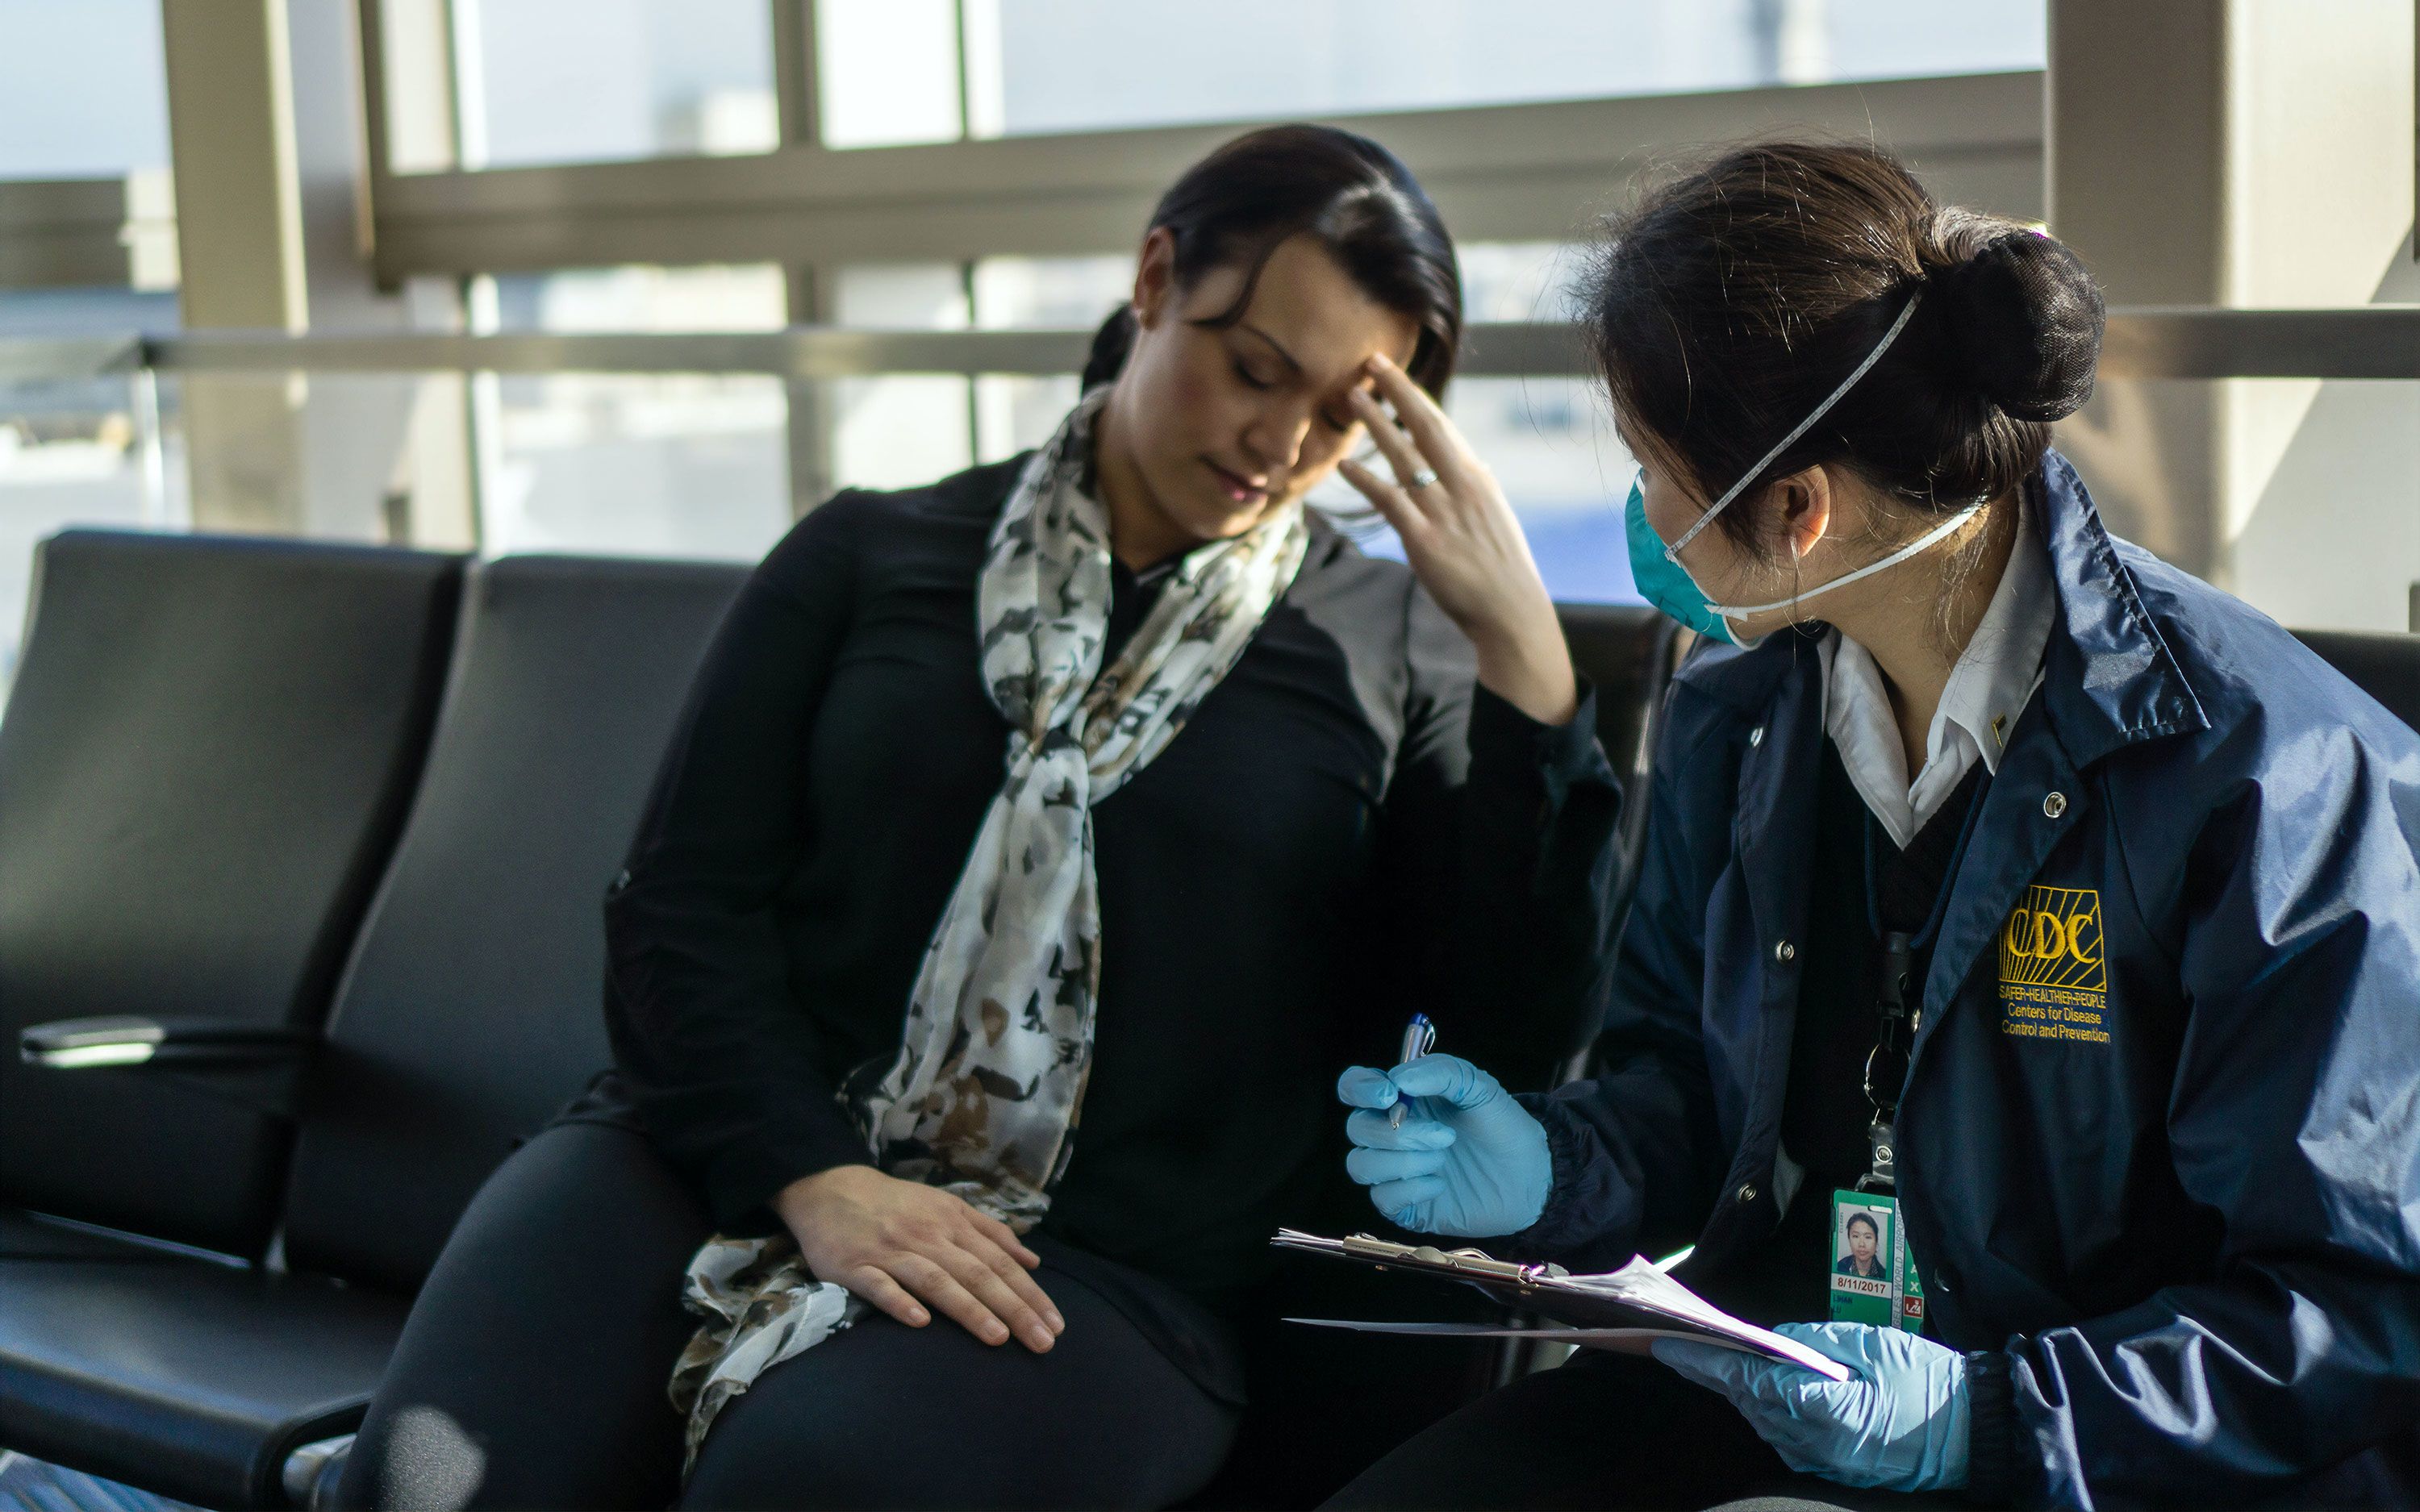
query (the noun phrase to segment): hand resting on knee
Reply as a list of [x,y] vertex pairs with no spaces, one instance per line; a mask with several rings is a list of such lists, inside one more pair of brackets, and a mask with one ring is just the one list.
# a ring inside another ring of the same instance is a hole
[[1003,1344],[1013,1334],[1035,1353],[1047,1351],[1064,1326],[1063,1317],[1028,1273],[1041,1262],[1011,1228],[946,1191],[890,1176],[869,1165],[844,1165],[801,1178],[778,1193],[772,1204],[795,1239],[809,1268],[819,1280],[836,1283],[909,1327],[923,1327],[937,1308],[986,1344]]

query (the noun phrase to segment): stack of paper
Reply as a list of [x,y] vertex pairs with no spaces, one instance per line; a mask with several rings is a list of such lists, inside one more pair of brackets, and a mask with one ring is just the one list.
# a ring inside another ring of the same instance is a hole
[[1559,1326],[1528,1328],[1478,1324],[1289,1319],[1288,1322],[1376,1333],[1445,1336],[1539,1337],[1563,1343],[1639,1352],[1656,1336],[1692,1339],[1788,1361],[1837,1381],[1850,1378],[1849,1368],[1797,1342],[1728,1315],[1641,1257],[1612,1273],[1571,1274],[1559,1267],[1497,1260],[1475,1249],[1441,1251],[1432,1246],[1401,1245],[1360,1234],[1336,1240],[1281,1229],[1278,1246],[1472,1285],[1514,1306],[1558,1319]]

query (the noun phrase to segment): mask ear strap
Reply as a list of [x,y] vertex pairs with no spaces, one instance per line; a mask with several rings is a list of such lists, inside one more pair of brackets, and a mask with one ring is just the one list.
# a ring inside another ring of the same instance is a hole
[[1908,324],[1921,297],[1921,289],[1912,293],[1888,329],[1871,351],[1812,411],[1758,461],[1676,541],[1666,548],[1666,559],[1678,564],[1678,554],[1781,455],[1828,412],[1884,356]]
[[1935,545],[1973,518],[1989,501],[1978,501],[1955,514],[1919,538],[1886,557],[1800,594],[1768,604],[1749,606],[1707,605],[1714,613],[1726,619],[1743,619],[1761,613],[1794,607],[1829,591],[1863,579],[1906,561]]

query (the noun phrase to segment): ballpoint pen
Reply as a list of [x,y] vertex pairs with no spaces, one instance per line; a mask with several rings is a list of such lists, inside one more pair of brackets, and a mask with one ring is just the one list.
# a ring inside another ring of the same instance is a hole
[[[1425,1056],[1433,1050],[1436,1038],[1435,1026],[1424,1014],[1416,1012],[1407,1025],[1403,1037],[1397,1064],[1401,1065]],[[1404,1116],[1405,1101],[1400,1098],[1389,1111],[1389,1128],[1399,1128]]]

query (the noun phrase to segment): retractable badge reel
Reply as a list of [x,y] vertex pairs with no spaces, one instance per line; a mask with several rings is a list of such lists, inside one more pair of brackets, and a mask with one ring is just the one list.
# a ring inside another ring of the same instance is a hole
[[1831,1319],[1921,1332],[1925,1323],[1922,1287],[1911,1264],[1895,1193],[1896,1122],[1900,1095],[1908,1072],[1912,1015],[1907,1004],[1914,983],[1915,938],[1903,931],[1884,933],[1877,1008],[1878,1033],[1865,1067],[1863,1085],[1873,1114],[1868,1132],[1870,1165],[1853,1190],[1834,1191],[1832,1205],[1832,1273],[1829,1278]]

